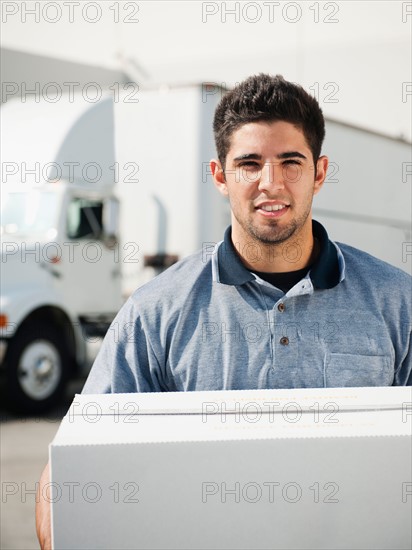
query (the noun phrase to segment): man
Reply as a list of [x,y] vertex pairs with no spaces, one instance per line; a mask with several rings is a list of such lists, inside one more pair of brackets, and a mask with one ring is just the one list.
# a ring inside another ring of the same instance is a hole
[[[210,161],[215,187],[230,200],[232,223],[221,242],[212,250],[207,248],[179,262],[136,291],[119,313],[107,335],[84,388],[83,393],[184,391],[233,389],[412,385],[411,325],[411,276],[365,253],[348,246],[331,242],[325,229],[311,217],[313,196],[320,191],[327,173],[328,158],[320,155],[325,132],[323,115],[316,100],[300,87],[283,79],[262,74],[247,79],[224,96],[215,112],[214,127],[218,159]],[[38,514],[38,533],[45,548],[49,537],[47,509],[44,503]],[[47,468],[41,483],[47,481]]]
[[319,192],[325,179],[328,163],[327,157],[320,155],[324,134],[324,119],[316,100],[300,87],[279,77],[260,75],[250,78],[225,95],[216,111],[214,125],[218,160],[211,160],[211,170],[218,190],[229,198],[233,221],[222,243],[213,251],[207,248],[183,260],[138,290],[120,312],[108,334],[84,389],[84,393],[170,391],[341,386],[379,386],[411,384],[410,323],[411,278],[406,274],[360,251],[330,242],[324,228],[311,220],[312,196]]

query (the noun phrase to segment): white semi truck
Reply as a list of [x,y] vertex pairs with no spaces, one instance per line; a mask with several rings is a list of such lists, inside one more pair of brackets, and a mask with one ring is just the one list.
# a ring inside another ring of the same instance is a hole
[[[103,335],[126,297],[136,288],[183,256],[219,240],[230,221],[229,206],[214,188],[209,174],[208,161],[215,155],[212,131],[213,112],[222,92],[215,87],[201,85],[139,92],[138,97],[126,90],[91,103],[80,96],[62,97],[56,102],[11,100],[2,107],[2,164],[0,361],[2,366],[2,384],[7,405],[23,412],[37,412],[58,403],[70,377],[77,373],[86,373],[93,359],[93,341]],[[315,200],[314,217],[326,225],[332,238],[360,247],[409,272],[412,264],[410,146],[406,143],[327,120],[327,136],[324,152],[330,156],[331,166],[325,187]]]
[[[57,103],[9,101],[1,110],[2,137],[1,284],[0,350],[4,399],[8,406],[23,412],[38,412],[58,403],[70,377],[87,371],[93,358],[93,342],[104,334],[126,297],[137,287],[182,257],[200,248],[203,242],[218,241],[229,221],[229,208],[205,179],[202,161],[213,156],[213,138],[210,118],[217,100],[203,103],[201,85],[166,91],[150,91],[140,94],[138,104],[110,96],[91,104],[82,97],[62,97]],[[125,153],[118,152],[126,144]]]

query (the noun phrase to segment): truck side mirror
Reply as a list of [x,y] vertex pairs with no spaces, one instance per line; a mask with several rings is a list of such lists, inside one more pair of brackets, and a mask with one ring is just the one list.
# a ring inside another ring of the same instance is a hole
[[118,238],[119,222],[119,201],[116,197],[111,197],[106,199],[104,203],[103,220],[103,235],[104,244],[109,248],[113,248],[117,243]]

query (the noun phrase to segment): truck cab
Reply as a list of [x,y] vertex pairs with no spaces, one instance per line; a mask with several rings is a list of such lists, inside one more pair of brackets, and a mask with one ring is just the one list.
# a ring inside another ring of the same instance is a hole
[[95,189],[61,182],[57,184],[47,183],[29,189],[16,185],[5,185],[2,190],[1,230],[2,234],[1,269],[2,274],[1,297],[1,349],[6,371],[6,399],[9,405],[20,410],[37,411],[58,402],[68,379],[80,367],[87,368],[87,345],[104,333],[122,303],[119,260],[116,262],[116,236],[111,227],[116,200],[111,194],[111,190]]
[[18,103],[2,106],[2,126],[9,139],[2,145],[3,177],[1,192],[1,263],[0,365],[5,391],[4,400],[9,407],[20,412],[39,412],[59,403],[69,378],[75,373],[87,372],[92,356],[93,342],[103,335],[122,303],[120,264],[118,253],[118,201],[114,195],[113,176],[110,167],[114,162],[113,104],[111,100],[105,100],[91,107],[78,100],[77,104],[45,105],[34,103],[23,106]]

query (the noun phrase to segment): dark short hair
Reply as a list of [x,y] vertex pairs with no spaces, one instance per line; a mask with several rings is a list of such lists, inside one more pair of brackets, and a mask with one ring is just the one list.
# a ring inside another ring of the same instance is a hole
[[288,122],[294,125],[302,131],[311,150],[315,164],[319,157],[325,134],[325,126],[323,114],[316,99],[304,90],[300,85],[287,81],[280,75],[273,76],[261,73],[250,77],[238,84],[224,95],[216,108],[213,125],[217,153],[222,166],[225,167],[226,157],[230,147],[230,140],[233,132],[245,124],[260,121],[270,122],[279,120]]

